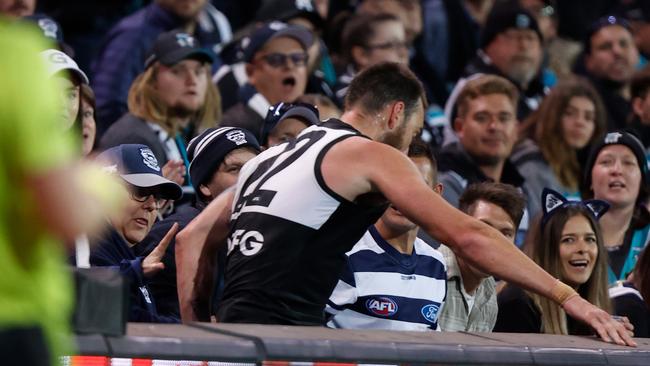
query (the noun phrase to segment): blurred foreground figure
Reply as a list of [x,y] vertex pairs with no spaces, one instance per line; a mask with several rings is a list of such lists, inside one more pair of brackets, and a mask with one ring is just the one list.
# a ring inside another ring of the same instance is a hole
[[120,193],[120,187],[104,180],[99,170],[75,162],[78,145],[66,130],[56,86],[49,77],[39,52],[44,48],[35,35],[19,27],[9,25],[0,21],[0,49],[4,50],[0,63],[0,147],[0,217],[0,303],[0,357],[4,364],[47,365],[55,363],[58,357],[72,350],[68,336],[72,302],[72,286],[70,273],[64,266],[64,242],[71,242],[77,234],[95,230],[108,206],[120,201],[114,197]]

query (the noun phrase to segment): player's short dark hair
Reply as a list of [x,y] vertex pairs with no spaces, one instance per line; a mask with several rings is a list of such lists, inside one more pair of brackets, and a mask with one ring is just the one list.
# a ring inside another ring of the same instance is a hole
[[408,152],[407,154],[409,158],[422,157],[427,159],[430,161],[432,169],[432,181],[435,185],[437,182],[437,178],[438,172],[437,163],[430,145],[425,142],[419,137],[415,137],[409,146]]
[[481,200],[498,206],[506,212],[513,222],[515,227],[518,227],[523,216],[526,200],[521,192],[515,187],[508,184],[492,182],[481,182],[469,185],[462,194],[459,200],[459,209],[464,212],[471,215],[471,213],[474,209],[477,201]]
[[375,113],[380,111],[389,103],[400,101],[404,102],[405,106],[405,117],[407,120],[415,110],[419,101],[426,108],[426,98],[422,84],[414,74],[406,66],[391,62],[384,62],[370,67],[361,72],[352,80],[345,98],[345,111],[355,107],[361,107],[366,113]]

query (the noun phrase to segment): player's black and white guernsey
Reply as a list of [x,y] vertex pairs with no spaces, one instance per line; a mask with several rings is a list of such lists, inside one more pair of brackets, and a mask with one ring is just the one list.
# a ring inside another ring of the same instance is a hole
[[324,307],[337,281],[346,259],[345,255],[367,230],[382,214],[387,206],[384,198],[377,194],[365,194],[351,202],[338,195],[326,186],[321,173],[322,158],[334,144],[353,136],[362,136],[357,130],[339,120],[331,119],[321,124],[305,129],[296,140],[269,149],[247,163],[241,171],[233,204],[232,225],[229,240],[224,292],[219,307],[217,317],[222,322],[309,325],[322,325],[324,321]]

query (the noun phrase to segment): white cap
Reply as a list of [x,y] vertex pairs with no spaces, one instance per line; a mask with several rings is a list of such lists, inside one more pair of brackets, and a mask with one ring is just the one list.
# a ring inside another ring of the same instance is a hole
[[76,74],[81,79],[82,83],[89,84],[89,80],[85,73],[81,70],[75,61],[63,52],[54,49],[49,49],[40,53],[45,63],[50,77],[63,70],[68,70]]

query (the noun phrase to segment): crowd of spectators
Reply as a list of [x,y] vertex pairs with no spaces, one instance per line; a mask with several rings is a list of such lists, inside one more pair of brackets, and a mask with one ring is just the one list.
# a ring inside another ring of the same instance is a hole
[[[215,316],[229,278],[224,274],[232,247],[201,254],[201,258],[179,255],[178,241],[184,228],[238,180],[239,171],[261,151],[292,149],[303,131],[340,119],[353,107],[347,98],[352,81],[366,70],[392,62],[408,69],[422,82],[424,114],[408,155],[426,183],[450,205],[498,230],[545,270],[607,313],[628,316],[638,335],[647,337],[650,321],[649,259],[650,225],[649,153],[650,149],[650,8],[646,1],[462,0],[257,0],[243,1],[171,0],[90,2],[77,8],[45,0],[0,0],[0,33],[7,30],[29,39],[27,27],[40,38],[33,47],[48,83],[54,84],[59,108],[54,112],[63,122],[58,133],[44,123],[42,139],[62,133],[67,157],[75,140],[78,160],[113,174],[129,194],[119,194],[110,182],[93,188],[89,199],[102,201],[102,212],[92,211],[105,219],[103,229],[80,218],[72,231],[57,223],[52,231],[67,244],[71,264],[110,267],[124,275],[129,284],[129,321],[172,323]],[[347,248],[346,263],[323,309],[322,324],[332,327],[407,330],[531,332],[561,334],[594,334],[593,330],[569,316],[554,301],[491,276],[401,215],[398,207],[390,206],[354,247]],[[0,165],[25,164],[25,173],[0,176],[0,209],[8,213],[12,180],[41,174],[46,164],[36,163],[37,153],[29,159],[0,161]],[[56,353],[66,349],[53,340],[51,324],[35,322],[46,329],[45,338]],[[198,274],[196,282],[187,283],[187,274],[201,270],[200,261],[215,264],[217,269]],[[39,242],[39,237],[9,236],[0,236],[3,249],[17,238]],[[35,139],[37,135],[7,130],[4,138]],[[0,311],[0,340],[15,336],[3,330],[8,315]],[[13,124],[7,111],[2,110],[0,125]],[[105,203],[110,197],[121,197],[122,205]],[[0,44],[15,48],[11,42],[0,38]],[[96,183],[97,171],[86,170]],[[88,258],[79,257],[86,244]],[[53,154],[52,165],[63,159]],[[88,209],[80,206],[75,218]]]

